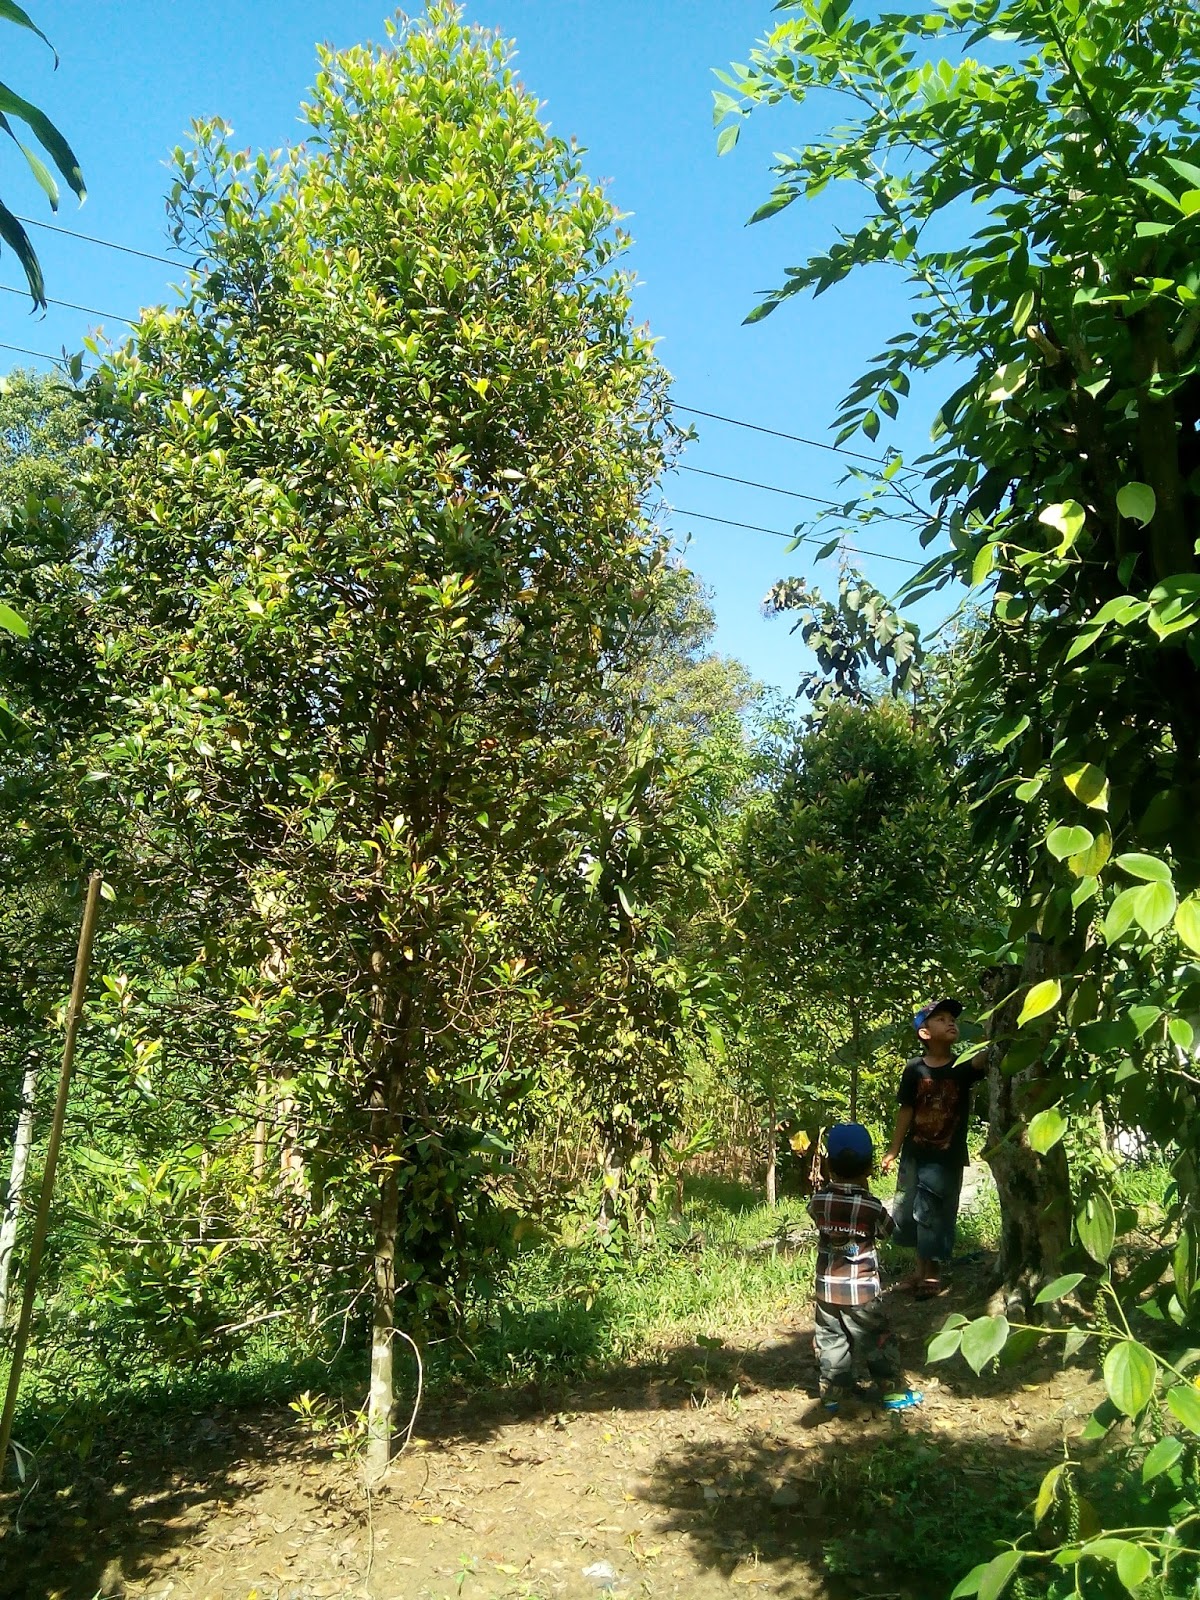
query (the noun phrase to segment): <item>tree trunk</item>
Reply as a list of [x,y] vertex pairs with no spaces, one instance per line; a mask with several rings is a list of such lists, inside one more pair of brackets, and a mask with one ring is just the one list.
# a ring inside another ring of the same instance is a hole
[[777,1203],[777,1135],[776,1104],[773,1092],[768,1098],[767,1109],[768,1131],[768,1144],[766,1174],[766,1202],[769,1207],[775,1208]]
[[12,1159],[8,1181],[0,1209],[0,1330],[5,1325],[7,1309],[11,1265],[15,1244],[21,1197],[32,1139],[34,1104],[38,1068],[35,1061],[27,1066],[23,1079],[18,1119],[14,1137]]
[[1059,1274],[1061,1256],[1070,1244],[1071,1210],[1069,1171],[1061,1143],[1042,1156],[1029,1146],[1025,1122],[1038,1108],[1035,1086],[1045,1072],[1041,1058],[1014,1074],[1004,1072],[1005,1055],[1017,1034],[1016,1022],[1027,987],[1066,969],[1061,948],[1030,935],[1021,967],[1002,969],[991,984],[990,998],[995,1008],[988,1026],[990,1065],[989,1149],[986,1156],[996,1181],[1001,1207],[1000,1251],[996,1267],[996,1287],[1005,1307],[1027,1310],[1040,1288]]
[[394,1394],[393,1357],[395,1318],[395,1255],[399,1207],[399,1188],[394,1164],[389,1164],[380,1180],[376,1204],[373,1270],[374,1299],[367,1427],[366,1470],[372,1481],[381,1478],[390,1461]]

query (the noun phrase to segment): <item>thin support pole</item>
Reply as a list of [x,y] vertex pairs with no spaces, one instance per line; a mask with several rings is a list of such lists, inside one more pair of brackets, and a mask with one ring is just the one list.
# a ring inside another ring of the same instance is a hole
[[83,1005],[100,902],[102,879],[100,872],[93,872],[89,882],[68,1009],[59,1082],[38,1204],[32,1232],[21,1307],[0,1428],[0,1481],[6,1462],[23,1363],[31,1325],[37,1280],[47,1232],[57,1163],[60,1150],[78,1030]]

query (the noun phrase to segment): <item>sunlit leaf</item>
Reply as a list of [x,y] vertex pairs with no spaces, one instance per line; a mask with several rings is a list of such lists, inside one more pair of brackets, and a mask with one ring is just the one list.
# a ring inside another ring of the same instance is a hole
[[1157,1364],[1153,1355],[1145,1346],[1131,1339],[1125,1339],[1112,1346],[1105,1357],[1103,1372],[1106,1389],[1115,1406],[1129,1417],[1137,1416],[1145,1407],[1154,1392]]
[[1030,1146],[1040,1154],[1045,1154],[1061,1140],[1067,1128],[1067,1121],[1056,1107],[1051,1107],[1036,1114],[1030,1122],[1027,1135]]
[[1065,786],[1077,799],[1090,808],[1105,811],[1108,806],[1109,787],[1107,777],[1101,769],[1088,761],[1073,766],[1065,770],[1062,775]]
[[1042,981],[1032,986],[1025,998],[1017,1023],[1020,1027],[1056,1008],[1062,998],[1062,987],[1060,979],[1054,978]]
[[1009,1323],[1003,1315],[979,1317],[962,1329],[961,1348],[963,1356],[975,1372],[979,1375],[990,1360],[994,1359],[1004,1347],[1009,1334]]
[[1151,485],[1134,481],[1125,484],[1117,493],[1117,507],[1122,516],[1138,521],[1143,527],[1153,519],[1156,508],[1156,495]]

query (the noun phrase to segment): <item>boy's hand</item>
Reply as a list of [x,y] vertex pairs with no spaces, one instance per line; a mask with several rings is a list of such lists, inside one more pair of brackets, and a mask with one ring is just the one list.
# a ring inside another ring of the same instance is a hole
[[897,1154],[889,1150],[881,1159],[880,1169],[883,1174],[889,1173],[897,1161]]

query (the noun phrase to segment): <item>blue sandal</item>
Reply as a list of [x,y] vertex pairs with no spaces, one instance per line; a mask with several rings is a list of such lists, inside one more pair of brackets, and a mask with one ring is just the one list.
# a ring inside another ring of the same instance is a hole
[[907,1390],[903,1392],[885,1394],[882,1398],[883,1408],[888,1411],[897,1412],[909,1410],[920,1406],[923,1402],[923,1392]]

